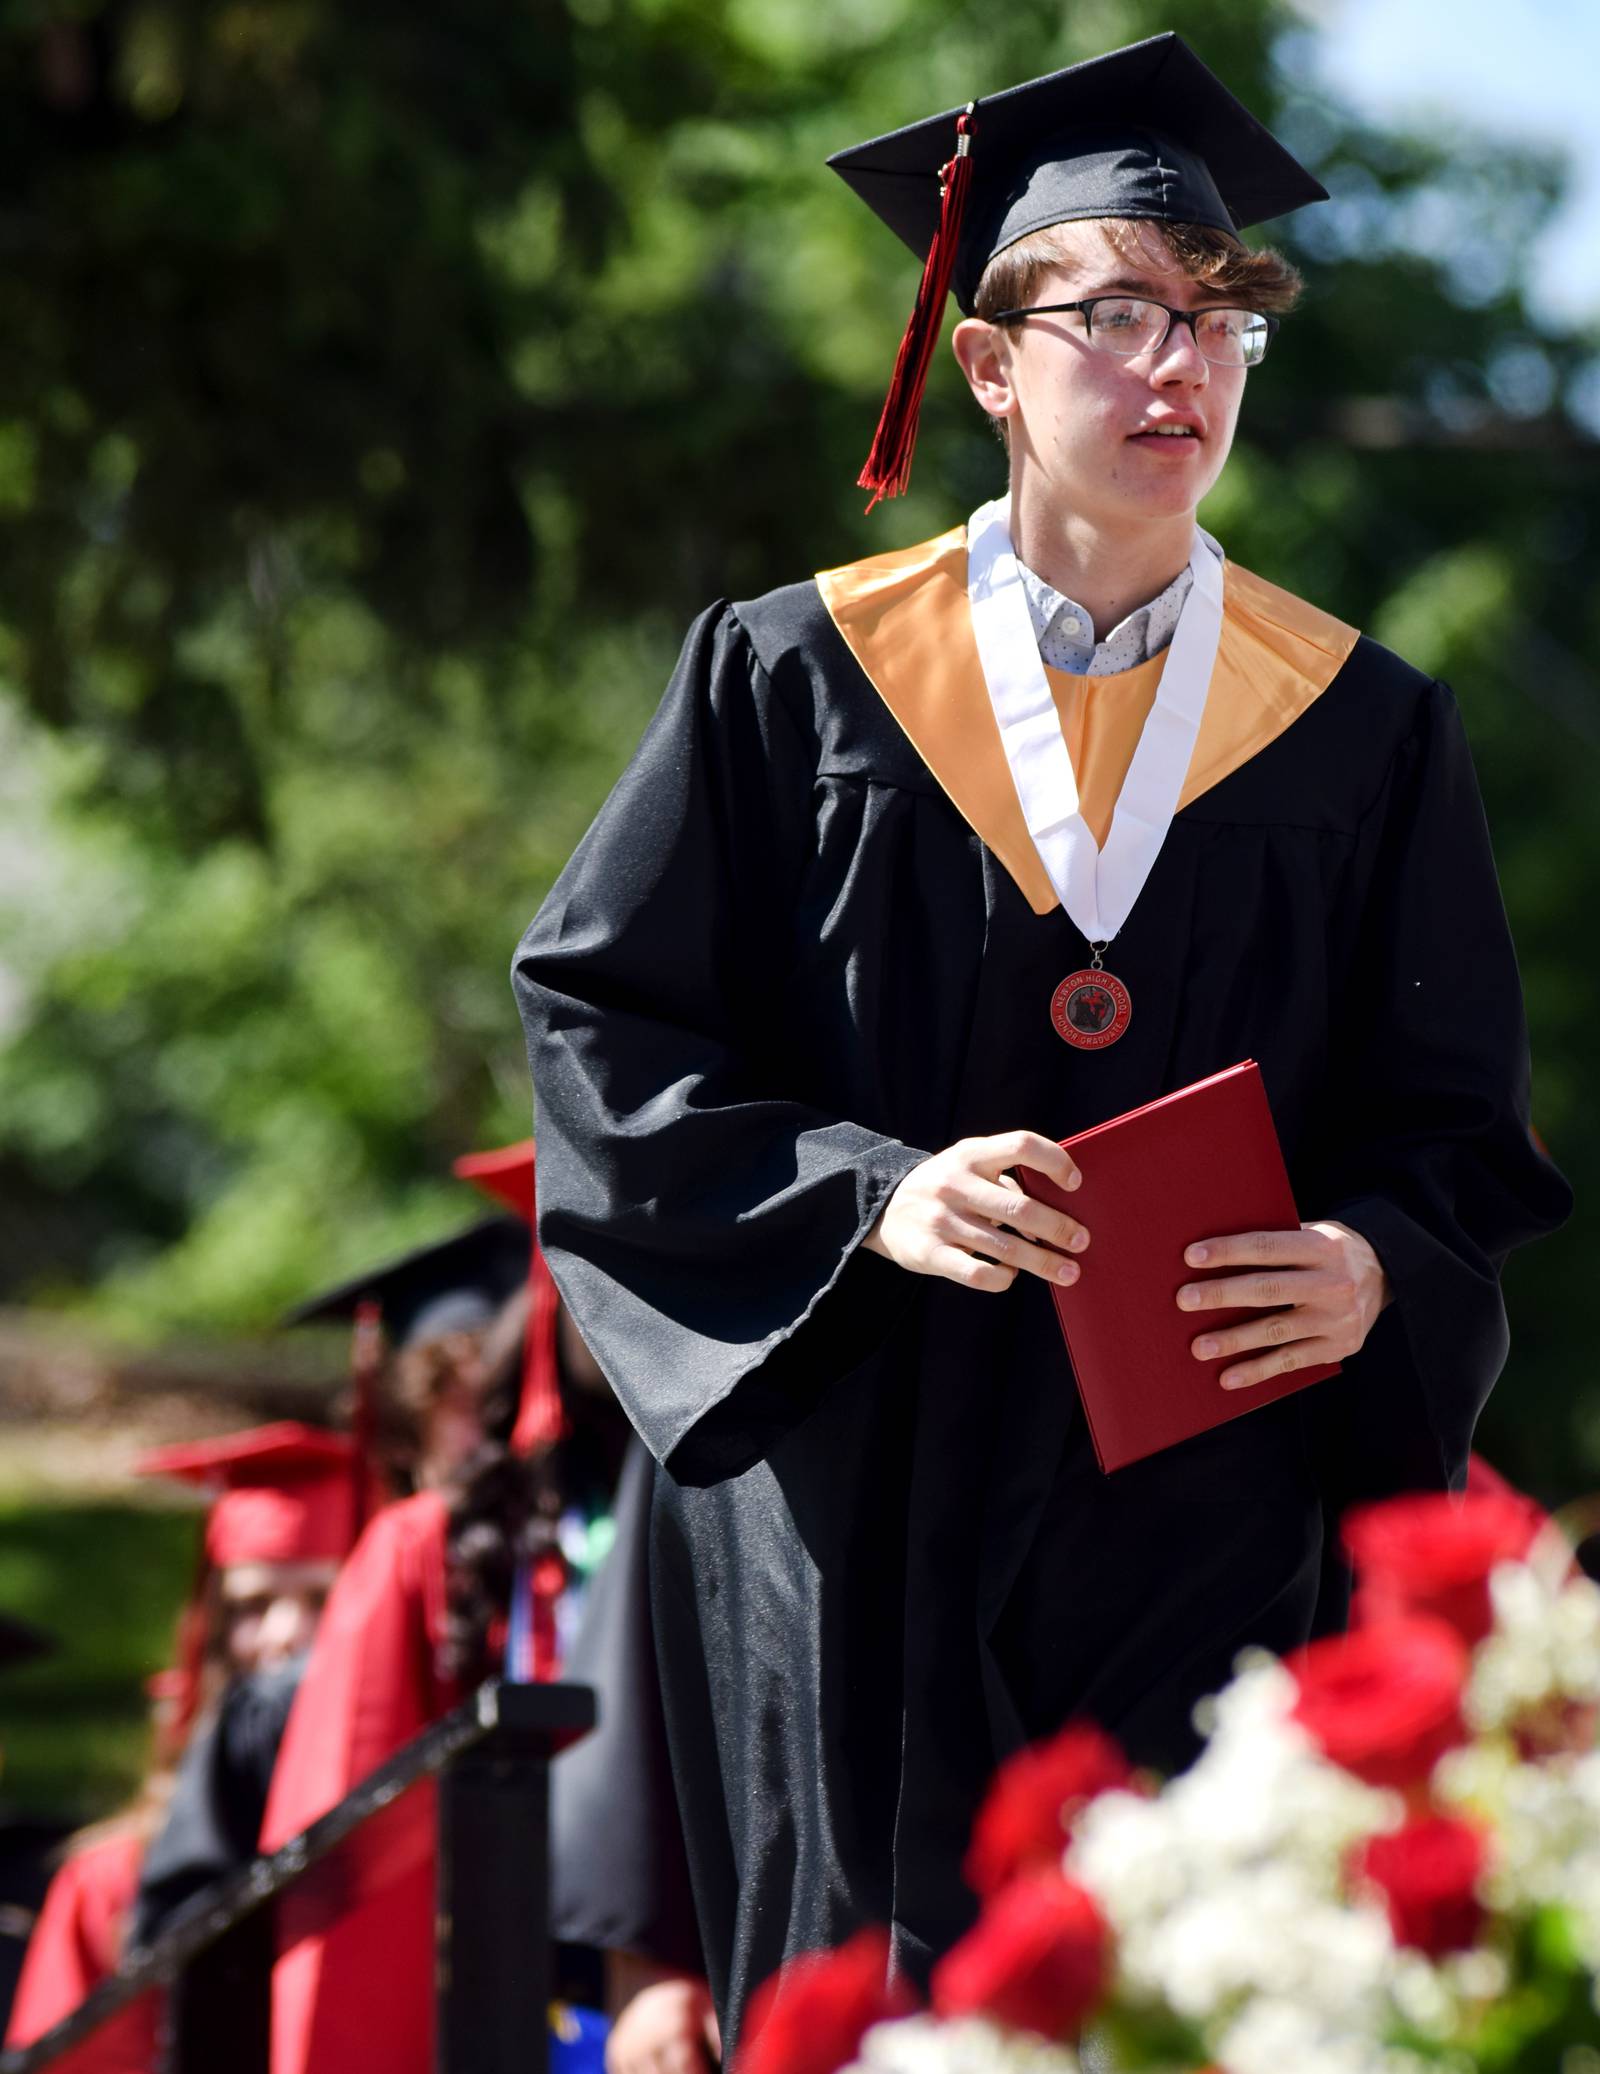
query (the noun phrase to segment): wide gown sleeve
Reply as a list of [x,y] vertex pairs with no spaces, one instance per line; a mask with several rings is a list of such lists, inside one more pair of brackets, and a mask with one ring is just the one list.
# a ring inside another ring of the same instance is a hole
[[1499,1276],[1511,1249],[1559,1225],[1571,1209],[1571,1192],[1530,1131],[1528,1047],[1518,972],[1465,733],[1452,694],[1433,684],[1358,837],[1357,880],[1366,893],[1344,957],[1335,959],[1340,998],[1331,1034],[1332,1103],[1323,1118],[1321,1180],[1310,1215],[1339,1219],[1368,1238],[1387,1270],[1394,1301],[1340,1384],[1317,1394],[1350,1496],[1407,1485],[1462,1486],[1474,1423],[1505,1360],[1508,1337]]
[[513,968],[535,1085],[539,1164],[539,1239],[577,1324],[652,1452],[683,1482],[711,1481],[747,1466],[812,1407],[831,1383],[870,1355],[893,1310],[894,1269],[858,1248],[899,1182],[926,1154],[830,1110],[782,1030],[791,918],[815,844],[811,715],[785,705],[732,608],[714,607],[692,627],[672,681],[636,755],[524,938]]

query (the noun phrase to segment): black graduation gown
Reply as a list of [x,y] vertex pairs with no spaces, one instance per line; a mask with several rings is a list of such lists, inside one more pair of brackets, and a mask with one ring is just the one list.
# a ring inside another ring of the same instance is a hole
[[701,1974],[703,1967],[664,1730],[648,1592],[648,1564],[652,1477],[651,1459],[636,1438],[627,1449],[615,1497],[615,1540],[592,1583],[562,1676],[596,1690],[598,1719],[594,1730],[556,1758],[550,1769],[550,1933],[565,1945],[638,1954],[685,1973]]
[[[526,934],[514,965],[538,1101],[540,1241],[575,1320],[659,1463],[652,1588],[670,1737],[711,1981],[731,2039],[749,1990],[788,1956],[886,1920],[899,1963],[917,1974],[971,1919],[958,1865],[973,1807],[998,1757],[1074,1715],[1094,1716],[1147,1762],[1181,1763],[1192,1750],[1191,1709],[1247,1642],[1292,1647],[1313,1622],[1324,1511],[1359,1493],[1460,1481],[1474,1421],[1507,1348],[1497,1272],[1508,1249],[1561,1221],[1569,1194],[1529,1137],[1520,988],[1464,737],[1450,693],[1365,638],[1292,726],[1179,814],[1115,953],[1137,1008],[1128,1034],[1103,1053],[1072,1052],[1049,1029],[1050,994],[1086,949],[1064,912],[1036,913],[898,727],[808,583],[702,615],[635,758]],[[1045,1284],[1025,1276],[1000,1296],[908,1274],[859,1246],[901,1178],[927,1154],[964,1136],[1022,1127],[1062,1137],[1249,1056],[1259,1060],[1304,1217],[1339,1217],[1371,1238],[1396,1298],[1345,1375],[1107,1479],[1095,1470]]]
[[253,1860],[279,1745],[306,1664],[302,1655],[283,1664],[233,1679],[212,1716],[197,1727],[184,1750],[162,1824],[144,1854],[129,1941],[134,1947],[151,1944],[190,1898]]

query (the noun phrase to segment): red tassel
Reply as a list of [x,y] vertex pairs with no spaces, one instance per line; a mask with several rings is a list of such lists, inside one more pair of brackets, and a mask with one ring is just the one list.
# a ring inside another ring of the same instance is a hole
[[559,1645],[557,1608],[568,1583],[568,1570],[564,1557],[552,1550],[534,1564],[530,1581],[531,1619],[531,1676],[533,1683],[559,1679],[562,1668]]
[[941,326],[946,299],[955,266],[972,169],[971,151],[975,103],[970,103],[957,122],[956,154],[940,170],[940,222],[928,252],[914,307],[902,340],[873,445],[857,483],[873,492],[867,511],[883,498],[903,494],[908,487],[922,398]]
[[535,1241],[530,1262],[530,1299],[520,1404],[511,1441],[512,1451],[519,1456],[534,1455],[563,1437],[567,1425],[561,1393],[558,1346],[559,1295],[547,1264]]

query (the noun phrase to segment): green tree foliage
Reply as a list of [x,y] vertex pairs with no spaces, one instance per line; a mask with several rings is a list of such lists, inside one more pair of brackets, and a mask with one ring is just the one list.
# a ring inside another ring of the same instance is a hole
[[[1312,289],[1249,398],[1244,438],[1206,516],[1239,559],[1373,631],[1457,686],[1473,732],[1530,989],[1540,1126],[1582,1187],[1600,1155],[1581,1067],[1597,995],[1587,919],[1600,893],[1600,841],[1587,808],[1600,746],[1594,676],[1596,448],[1571,408],[1592,376],[1593,339],[1540,331],[1526,302],[1530,242],[1562,191],[1559,166],[1476,140],[1377,136],[1312,91],[1302,20],[1275,0],[1022,0],[1003,10],[906,0],[466,0],[445,9],[399,0],[79,0],[0,11],[4,359],[0,359],[0,1233],[12,1295],[81,1293],[145,1326],[258,1325],[319,1280],[465,1212],[441,1175],[452,1152],[526,1129],[525,1076],[504,977],[513,939],[631,746],[692,610],[947,526],[999,484],[1002,458],[949,371],[934,377],[912,496],[866,521],[855,488],[916,266],[821,168],[830,149],[1153,29],[1177,25],[1322,173],[1338,199],[1282,227]],[[1600,1473],[1600,1400],[1580,1365],[1575,1238],[1515,1269],[1520,1354],[1492,1436],[1508,1467],[1558,1489]]]
[[141,1687],[153,1668],[171,1660],[175,1612],[193,1581],[199,1525],[193,1511],[95,1501],[33,1502],[8,1489],[0,1492],[0,1605],[54,1637],[58,1648],[38,1663],[8,1669],[5,1699],[6,1805],[56,1817],[105,1815],[135,1792],[146,1769],[150,1742],[150,1704]]

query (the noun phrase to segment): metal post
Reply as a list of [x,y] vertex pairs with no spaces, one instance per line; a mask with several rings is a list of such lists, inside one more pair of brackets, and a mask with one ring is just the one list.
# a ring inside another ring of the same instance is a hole
[[486,1685],[477,1696],[484,1740],[458,1755],[439,1778],[436,2074],[546,2074],[550,1977],[548,1934],[548,1768],[551,1757],[595,1724],[594,1694],[583,1686]]
[[272,1965],[275,1957],[274,1910],[270,1902],[242,1918],[188,1962],[173,1984],[168,2014],[169,2042],[165,2066],[170,2074],[269,2074]]
[[[549,1757],[595,1724],[594,1694],[578,1686],[499,1687],[490,1685],[411,1740],[306,1830],[190,1898],[150,1946],[125,1951],[119,1969],[27,2047],[0,2048],[0,2074],[44,2074],[143,1994],[170,1994],[159,2049],[161,2074],[259,2074],[268,2064],[273,1901],[403,1793],[446,1772],[451,1763],[493,1735],[509,1770],[531,1769],[542,1783]],[[475,1948],[467,1968],[472,1980],[490,1978],[492,1994],[517,1979],[530,1954],[507,1939],[499,1970],[482,1967],[477,1955],[497,1934],[478,1922],[477,1869],[503,1855],[499,1877],[515,1877],[524,1863],[531,1878],[547,1856],[538,1846],[526,1862],[507,1838],[484,1837],[476,1814],[464,1827],[456,1824],[452,1881],[440,1880],[441,1897],[457,1886],[460,1901],[440,1909],[444,1927],[458,1917]],[[496,2074],[508,2061],[476,2059],[470,2032],[467,2054],[450,2064],[478,2074]],[[541,1961],[546,1913],[540,1891],[532,1960]],[[485,1797],[468,1789],[463,1807]],[[495,1774],[490,1775],[488,1805],[494,1805]],[[542,2020],[533,2042],[543,2041]]]

